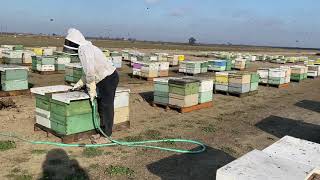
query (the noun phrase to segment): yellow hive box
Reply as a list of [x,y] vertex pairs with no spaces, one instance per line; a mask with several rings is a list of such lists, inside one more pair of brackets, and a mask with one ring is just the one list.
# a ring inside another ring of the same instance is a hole
[[215,82],[218,84],[228,84],[229,80],[228,77],[228,73],[226,72],[217,72],[215,75]]
[[179,61],[184,61],[185,60],[185,56],[183,55],[179,55],[178,58]]
[[33,48],[33,52],[38,56],[42,56],[43,54],[43,49],[41,48]]

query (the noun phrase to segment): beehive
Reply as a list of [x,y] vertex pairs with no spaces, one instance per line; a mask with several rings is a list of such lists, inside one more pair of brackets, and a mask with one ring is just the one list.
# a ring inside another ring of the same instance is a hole
[[241,93],[246,93],[250,91],[251,83],[251,74],[249,73],[242,73],[239,72],[235,73],[230,73],[228,79],[229,77],[228,92],[243,94]]
[[70,63],[65,65],[65,81],[69,83],[74,83],[78,82],[81,78],[83,74],[83,72],[82,67],[80,63]]
[[298,81],[302,80],[307,78],[308,71],[308,67],[304,66],[300,66],[296,65],[297,66],[291,66],[291,80]]
[[14,65],[0,65],[1,81],[1,90],[6,91],[23,90],[28,89],[28,68]]
[[24,51],[20,50],[7,50],[2,52],[4,61],[7,64],[22,64],[22,55]]
[[315,77],[320,75],[320,65],[310,65],[306,66],[308,67],[308,76]]
[[[129,117],[129,111],[130,113],[129,105],[130,89],[125,88],[121,87],[118,87],[116,91],[114,103],[114,124],[128,123],[130,122]],[[103,126],[103,123],[102,124]]]
[[33,52],[38,56],[42,56],[43,54],[43,49],[41,48],[33,48]]
[[219,71],[225,71],[227,66],[227,61],[225,60],[209,60],[208,63],[208,70]]
[[53,56],[37,56],[37,63],[36,65],[37,71],[55,71],[55,57]]
[[192,79],[194,79],[200,82],[199,91],[199,97],[198,99],[199,103],[203,103],[210,102],[213,100],[213,87],[214,85],[213,80],[212,78],[204,77],[192,77]]
[[56,57],[55,60],[55,70],[58,71],[64,71],[65,69],[65,65],[70,63],[71,61],[71,60],[70,56],[62,55],[60,55]]
[[168,82],[170,78],[158,78],[154,79],[154,102],[158,104],[162,104],[167,105],[169,102],[169,87]]
[[199,81],[191,79],[170,79],[169,82],[169,104],[172,105],[180,107],[189,107],[198,104],[199,94],[198,95],[199,89]]
[[259,77],[258,73],[251,73],[250,87],[250,91],[254,91],[258,90],[259,81]]

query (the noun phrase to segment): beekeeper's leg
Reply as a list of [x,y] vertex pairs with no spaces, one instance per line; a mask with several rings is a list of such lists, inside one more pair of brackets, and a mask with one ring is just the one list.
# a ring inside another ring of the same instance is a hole
[[118,73],[115,71],[112,75],[108,76],[97,84],[98,92],[99,92],[98,103],[98,111],[101,119],[102,125],[103,127],[104,125],[104,131],[106,135],[111,136],[114,119],[114,101],[116,89],[118,85],[119,80]]

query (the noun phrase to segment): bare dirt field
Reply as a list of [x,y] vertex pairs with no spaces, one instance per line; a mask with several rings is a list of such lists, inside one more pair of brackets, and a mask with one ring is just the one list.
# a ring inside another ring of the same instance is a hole
[[[289,89],[279,89],[271,87],[259,86],[259,94],[242,98],[218,94],[214,95],[214,107],[184,114],[151,106],[152,99],[153,83],[129,78],[130,69],[126,64],[120,71],[120,86],[131,88],[130,103],[130,113],[131,129],[113,133],[114,139],[138,140],[168,138],[181,138],[199,140],[207,145],[207,151],[201,154],[182,154],[137,148],[114,147],[94,149],[76,148],[64,148],[42,145],[33,145],[1,136],[0,140],[15,140],[16,148],[0,152],[0,173],[1,179],[44,179],[49,175],[55,175],[59,177],[70,175],[77,179],[85,178],[98,179],[215,179],[217,169],[246,153],[254,149],[262,149],[276,141],[283,136],[288,135],[320,143],[320,79],[308,79],[300,83],[290,83]],[[11,132],[19,135],[27,139],[59,142],[58,138],[51,136],[47,137],[45,132],[34,132],[33,126],[34,122],[35,98],[31,96],[11,97],[16,106],[0,109],[0,132]],[[64,75],[41,75],[30,73],[30,82],[36,86],[64,84]],[[254,62],[249,70],[253,71],[260,67],[277,67],[277,64]],[[191,147],[187,145],[165,143],[163,146],[188,148],[192,149],[198,147]],[[180,75],[171,71],[172,77]],[[291,50],[287,53],[295,54]],[[89,143],[88,140],[81,143]],[[214,74],[208,73],[209,77]],[[195,58],[189,55],[190,59]]]

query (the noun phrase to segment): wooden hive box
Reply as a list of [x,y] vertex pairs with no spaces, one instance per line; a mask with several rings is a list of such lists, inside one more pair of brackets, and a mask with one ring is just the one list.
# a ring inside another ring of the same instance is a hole
[[1,88],[3,91],[7,91],[24,90],[29,88],[28,85],[28,68],[14,65],[0,65],[1,81]]
[[198,94],[199,90],[199,83],[198,81],[189,79],[190,80],[184,79],[176,79],[174,80],[170,79],[169,82],[169,92],[173,94],[183,95],[184,96],[194,94]]

